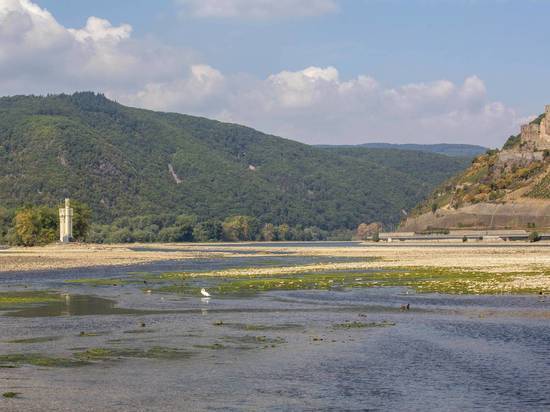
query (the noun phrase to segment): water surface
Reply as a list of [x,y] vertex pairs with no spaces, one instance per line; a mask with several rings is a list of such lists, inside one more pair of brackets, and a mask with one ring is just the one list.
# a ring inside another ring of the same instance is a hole
[[[194,294],[157,293],[150,284],[121,282],[138,276],[134,272],[161,273],[165,271],[206,271],[237,267],[287,265],[316,262],[323,258],[282,256],[256,257],[246,255],[235,259],[209,259],[153,264],[140,267],[54,271],[39,274],[1,276],[0,291],[45,290],[60,294],[59,301],[0,310],[0,355],[35,354],[66,359],[86,359],[85,365],[76,363],[69,367],[46,367],[22,364],[15,368],[0,368],[0,381],[3,391],[20,392],[18,399],[0,399],[0,409],[10,411],[78,410],[157,411],[206,410],[242,411],[333,410],[447,410],[550,411],[550,301],[533,296],[452,296],[437,294],[418,294],[404,288],[388,287],[323,290],[274,291],[247,295],[214,296],[207,301]],[[100,286],[66,282],[81,277],[114,278],[122,281]],[[207,287],[217,280],[196,278],[193,282]],[[399,309],[408,302],[410,311]]]

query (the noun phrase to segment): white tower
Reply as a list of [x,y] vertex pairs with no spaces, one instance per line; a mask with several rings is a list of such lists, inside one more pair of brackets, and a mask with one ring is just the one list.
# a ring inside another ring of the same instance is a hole
[[73,210],[70,206],[70,200],[65,198],[65,204],[64,208],[59,208],[60,226],[59,224],[60,230],[60,241],[63,243],[68,243],[73,240],[72,227]]

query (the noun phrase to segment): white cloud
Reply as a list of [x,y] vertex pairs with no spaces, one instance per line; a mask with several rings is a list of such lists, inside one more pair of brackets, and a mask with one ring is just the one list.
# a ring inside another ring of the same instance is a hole
[[0,0],[0,90],[2,94],[38,94],[92,90],[103,92],[123,103],[153,109],[201,115],[248,125],[264,131],[310,143],[360,143],[370,141],[384,141],[430,143],[437,142],[466,142],[497,146],[510,134],[517,131],[520,120],[512,109],[490,99],[483,81],[474,75],[459,83],[443,80],[386,88],[369,75],[360,75],[350,79],[343,79],[336,67],[311,67],[296,71],[283,71],[260,78],[245,74],[235,75],[224,73],[194,58],[192,53],[179,49],[175,49],[150,41],[133,39],[131,26],[124,24],[114,27],[109,21],[91,16],[83,28],[65,28],[50,13],[28,0]]
[[114,26],[108,21],[97,17],[90,17],[83,28],[67,28],[58,23],[52,14],[28,0],[0,0],[0,88],[2,94],[25,93],[48,93],[65,91],[69,92],[78,89],[110,90],[118,92],[126,92],[140,90],[144,84],[176,78],[187,68],[190,60],[186,51],[176,50],[146,41],[136,41],[131,38],[132,28],[129,24]]
[[107,20],[95,17],[88,18],[86,26],[81,29],[67,29],[79,42],[86,43],[86,42],[97,43],[103,43],[116,44],[123,40],[127,39],[131,36],[132,28],[129,24],[124,24],[118,27],[113,27],[111,23]]
[[210,102],[210,98],[219,95],[223,89],[225,80],[221,72],[207,65],[192,65],[187,75],[169,82],[159,83],[150,83],[146,85],[144,89],[134,94],[121,95],[115,96],[126,103],[132,105],[136,105],[155,110],[173,110],[177,108],[191,110],[196,113],[199,109],[208,110],[208,104],[215,102]]
[[371,141],[415,142],[424,143],[449,142],[466,142],[491,146],[501,144],[508,135],[517,130],[520,120],[514,111],[499,102],[493,102],[488,98],[484,83],[476,76],[467,77],[461,85],[446,80],[409,84],[396,88],[384,88],[372,77],[363,75],[349,80],[341,80],[337,69],[333,67],[310,67],[300,71],[283,71],[263,79],[227,76],[208,67],[202,84],[193,72],[184,80],[147,86],[136,95],[122,99],[137,105],[203,114],[223,120],[246,124],[268,132],[313,143],[360,143]]
[[262,19],[296,17],[308,17],[321,15],[334,12],[338,10],[338,6],[335,0],[224,0],[176,0],[183,8],[183,12],[196,17],[207,18],[228,18],[251,19]]

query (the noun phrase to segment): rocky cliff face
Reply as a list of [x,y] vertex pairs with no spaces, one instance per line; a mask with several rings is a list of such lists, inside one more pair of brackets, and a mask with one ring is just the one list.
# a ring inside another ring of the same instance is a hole
[[529,124],[522,126],[520,135],[512,136],[500,151],[490,151],[476,158],[465,172],[453,178],[440,187],[424,202],[416,208],[401,226],[402,231],[421,231],[438,228],[454,229],[459,228],[500,229],[511,228],[515,229],[550,228],[550,133],[550,106],[546,106],[545,113]]

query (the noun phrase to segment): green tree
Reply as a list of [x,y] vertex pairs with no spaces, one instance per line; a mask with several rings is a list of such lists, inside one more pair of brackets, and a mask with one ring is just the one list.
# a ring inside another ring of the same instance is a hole
[[92,212],[90,207],[82,202],[76,201],[71,201],[71,206],[73,209],[73,238],[78,241],[86,241],[90,229]]
[[261,232],[261,239],[269,242],[275,240],[277,235],[275,226],[271,223],[267,223],[262,227]]
[[44,206],[40,207],[27,207],[18,211],[15,216],[14,221],[14,227],[13,236],[11,240],[15,245],[32,246],[47,244],[55,241],[58,235],[57,214],[55,210]]
[[12,212],[5,208],[0,207],[0,244],[6,243],[7,239],[7,235],[9,231],[12,226],[13,219],[14,217]]
[[282,224],[277,227],[278,240],[284,241],[289,240],[290,240],[290,232],[291,230],[288,224]]
[[217,220],[210,220],[208,221],[202,222],[196,225],[193,231],[193,237],[195,241],[200,242],[208,242],[221,240],[223,236],[223,232],[222,223]]
[[197,217],[194,215],[181,215],[176,218],[176,225],[179,229],[179,235],[176,241],[181,242],[191,242],[194,240],[193,237],[194,228],[197,223]]
[[233,216],[226,219],[222,224],[224,236],[225,239],[229,241],[244,241],[255,240],[259,230],[259,225],[257,219],[249,216]]
[[133,234],[130,230],[126,228],[122,228],[114,231],[109,234],[106,240],[107,243],[131,243],[135,241]]
[[324,236],[320,228],[316,227],[309,227],[304,229],[304,240],[307,241],[319,241],[324,239]]

